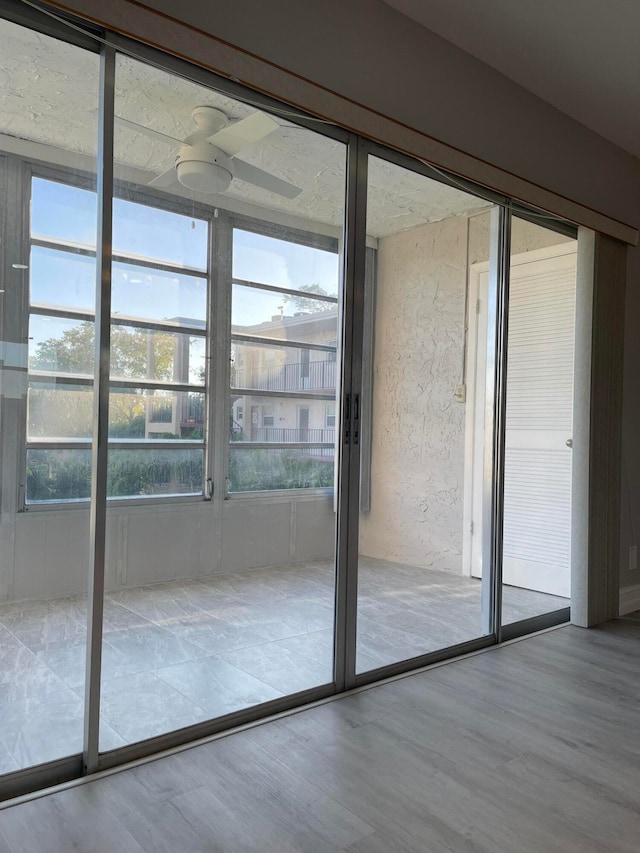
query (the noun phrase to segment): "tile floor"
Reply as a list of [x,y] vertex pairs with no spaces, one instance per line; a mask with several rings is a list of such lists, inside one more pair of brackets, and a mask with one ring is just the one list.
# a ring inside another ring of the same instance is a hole
[[[333,608],[333,567],[326,562],[255,570],[168,583],[109,593],[105,600],[100,748],[106,750],[331,681]],[[0,773],[80,752],[82,735],[86,616],[86,599],[77,597],[45,601],[34,601],[0,605]],[[364,557],[360,565],[357,670],[363,671],[475,638],[480,634],[480,583],[476,580]],[[568,600],[506,586],[504,590],[504,622],[511,622],[567,606]]]

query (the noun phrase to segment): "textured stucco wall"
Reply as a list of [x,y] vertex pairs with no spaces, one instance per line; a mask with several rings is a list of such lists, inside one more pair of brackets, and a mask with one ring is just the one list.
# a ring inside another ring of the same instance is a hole
[[375,342],[371,487],[371,512],[361,515],[360,552],[366,555],[451,571],[459,571],[462,542],[462,517],[464,406],[454,400],[455,385],[461,381],[464,332],[464,310],[466,273],[467,218],[459,217],[413,229],[379,241]]
[[[375,341],[371,483],[371,511],[360,515],[360,554],[459,573],[462,559],[465,406],[454,399],[455,386],[462,381],[467,265],[489,259],[489,213],[469,218],[458,217],[412,229],[379,241]],[[563,242],[570,239],[520,220],[513,220],[512,252],[519,253]]]

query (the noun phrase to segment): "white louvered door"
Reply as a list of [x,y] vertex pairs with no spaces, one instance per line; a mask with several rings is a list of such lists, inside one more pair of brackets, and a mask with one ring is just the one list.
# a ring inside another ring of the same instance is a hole
[[572,433],[576,256],[572,253],[542,260],[511,264],[507,385],[504,542],[503,547],[503,583],[570,597],[571,479],[572,449],[566,445]]
[[[576,261],[575,244],[563,244],[543,252],[533,252],[512,258],[509,317],[505,473],[505,501],[503,563],[503,583],[566,597],[570,596],[571,483],[572,449],[568,446],[572,433]],[[479,576],[479,542],[474,540],[471,573]],[[475,515],[481,502],[474,497]],[[482,419],[476,405],[476,425]],[[482,527],[474,520],[473,531]],[[478,278],[481,287],[486,275]]]

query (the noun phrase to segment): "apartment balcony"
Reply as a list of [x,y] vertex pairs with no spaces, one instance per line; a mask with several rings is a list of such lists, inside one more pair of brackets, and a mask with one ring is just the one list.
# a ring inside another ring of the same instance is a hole
[[336,387],[336,361],[323,360],[312,362],[299,362],[269,367],[264,366],[256,367],[239,367],[232,370],[232,386],[240,388],[250,388],[259,391],[300,391],[333,392]]

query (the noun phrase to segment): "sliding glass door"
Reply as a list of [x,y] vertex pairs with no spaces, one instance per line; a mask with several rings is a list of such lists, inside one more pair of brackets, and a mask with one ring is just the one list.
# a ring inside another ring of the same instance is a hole
[[[92,435],[93,313],[95,292],[97,108],[99,95],[99,58],[97,54],[0,19],[0,48],[5,69],[0,86],[1,266],[0,299],[0,774],[76,755],[82,751],[87,618],[88,497]],[[36,151],[46,161],[45,151],[57,154],[45,180],[43,164],[34,162]]]
[[118,54],[115,73],[113,233],[107,501],[109,572],[105,590],[100,701],[100,750],[109,749],[111,731],[128,744],[333,683],[335,415],[340,364],[337,349],[341,292],[341,241],[345,187],[345,144],[177,75]]
[[480,260],[490,265],[491,202],[372,155],[368,161],[366,226],[369,251],[365,289],[363,336],[364,369],[360,429],[360,495],[356,671],[360,673],[470,641],[490,633],[489,596],[482,597],[482,581],[474,577],[469,558],[473,533],[466,516],[473,480],[484,481],[485,440],[475,441],[468,413],[480,393],[483,400],[487,381],[487,346],[495,347],[495,324],[485,321],[478,344],[478,359],[467,358],[468,324],[475,322],[478,306],[469,296],[469,265]]
[[555,612],[559,620],[568,605],[575,237],[510,215],[508,200],[141,46],[111,36],[107,47],[32,13],[36,30],[0,19],[0,43],[13,74],[0,79],[0,181],[2,209],[0,428],[0,773],[10,774],[7,791],[67,778],[327,696],[368,680],[496,642],[502,627]]

